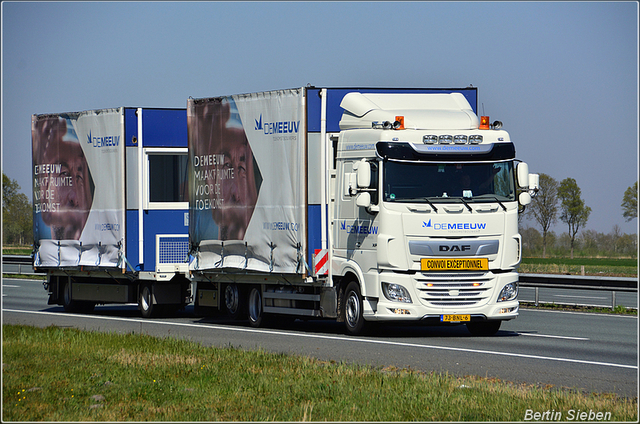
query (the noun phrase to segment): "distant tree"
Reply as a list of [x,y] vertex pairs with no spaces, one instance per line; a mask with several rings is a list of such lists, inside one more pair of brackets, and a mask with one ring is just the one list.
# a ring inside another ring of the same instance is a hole
[[3,244],[18,244],[22,245],[31,243],[33,238],[32,227],[32,207],[30,202],[26,195],[19,192],[20,187],[16,181],[10,178],[3,172],[2,212],[3,240]]
[[623,200],[621,206],[623,210],[623,216],[627,222],[637,217],[638,209],[638,180],[632,186],[628,187],[623,196]]
[[570,241],[571,258],[573,259],[574,255],[574,248],[576,235],[580,229],[585,226],[591,211],[590,207],[586,206],[581,197],[581,191],[577,184],[575,179],[571,178],[567,178],[561,181],[558,190],[558,197],[561,201],[561,214],[560,218],[564,223],[568,224],[568,234]]
[[541,173],[539,176],[539,190],[535,197],[533,197],[532,202],[528,207],[528,213],[533,216],[542,229],[542,242],[543,258],[546,258],[547,235],[552,224],[557,221],[558,203],[558,182],[547,174]]

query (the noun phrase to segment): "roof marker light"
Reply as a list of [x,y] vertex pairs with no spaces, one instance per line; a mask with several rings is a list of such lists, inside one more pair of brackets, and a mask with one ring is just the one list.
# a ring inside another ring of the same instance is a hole
[[466,144],[467,142],[467,136],[465,135],[458,135],[454,136],[454,143],[457,144]]
[[426,144],[437,144],[438,140],[438,136],[434,135],[427,135],[423,136],[423,143]]

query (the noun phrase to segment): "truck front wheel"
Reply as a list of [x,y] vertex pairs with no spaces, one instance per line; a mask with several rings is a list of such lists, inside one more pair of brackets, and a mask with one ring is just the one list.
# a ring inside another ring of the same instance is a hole
[[359,285],[356,281],[352,281],[347,286],[344,297],[343,307],[344,321],[347,332],[352,335],[362,334],[368,327],[366,322],[363,317],[363,301]]

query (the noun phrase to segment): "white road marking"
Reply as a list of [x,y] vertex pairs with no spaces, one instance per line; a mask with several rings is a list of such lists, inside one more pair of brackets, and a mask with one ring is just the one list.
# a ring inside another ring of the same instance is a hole
[[526,336],[540,337],[553,338],[562,339],[577,340],[586,341],[590,340],[589,338],[575,337],[565,336],[549,335],[530,333],[524,333],[518,332],[519,335]]
[[[168,322],[145,319],[110,317],[87,315],[81,315],[86,318],[119,321],[123,321],[131,323],[168,325],[215,330],[221,330],[235,332],[241,332],[258,334],[277,335],[293,337],[327,340],[333,340],[354,343],[360,343],[429,349],[450,351],[483,354],[542,360],[604,366],[610,367],[634,369],[638,369],[638,366],[567,358],[559,358],[535,355],[474,349],[427,345],[414,343],[398,342],[341,336],[336,336],[287,332],[274,330],[250,328],[230,327],[212,324],[208,325],[203,324]],[[70,314],[57,312],[35,311],[30,311],[3,309],[3,312],[10,312],[34,314],[75,317],[77,318],[80,314]]]
[[603,297],[585,296],[567,295],[552,295],[555,297],[575,298],[596,299],[608,299],[607,297]]

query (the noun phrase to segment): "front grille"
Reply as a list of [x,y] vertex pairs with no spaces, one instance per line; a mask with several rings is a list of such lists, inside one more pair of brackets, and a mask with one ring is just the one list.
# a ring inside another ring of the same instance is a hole
[[427,306],[434,306],[438,307],[447,306],[469,306],[478,305],[486,302],[490,294],[492,287],[488,284],[492,278],[485,273],[423,273],[416,276],[417,288],[421,301]]

